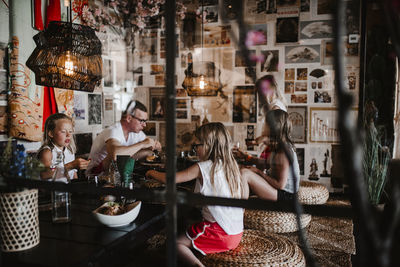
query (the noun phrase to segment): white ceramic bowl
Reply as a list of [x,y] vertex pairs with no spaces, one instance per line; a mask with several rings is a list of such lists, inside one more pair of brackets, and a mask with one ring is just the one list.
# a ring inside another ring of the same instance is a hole
[[136,201],[136,202],[129,204],[127,204],[127,209],[128,211],[122,214],[118,215],[106,215],[99,212],[98,211],[103,207],[109,205],[108,201],[102,205],[95,210],[93,212],[94,217],[101,223],[109,227],[118,227],[127,225],[136,219],[139,213],[141,206],[141,201]]

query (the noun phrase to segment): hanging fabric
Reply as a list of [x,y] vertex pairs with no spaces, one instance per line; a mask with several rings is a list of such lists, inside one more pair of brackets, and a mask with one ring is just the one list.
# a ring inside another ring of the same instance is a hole
[[41,10],[42,4],[41,0],[34,0],[34,26],[36,30],[42,31],[44,28],[42,14]]
[[[55,97],[54,88],[52,87],[44,87],[44,92],[43,115],[43,121],[42,130],[44,130],[44,125],[47,118],[51,115],[58,112],[57,109],[57,105]],[[46,24],[46,29],[51,21],[60,21],[61,17],[60,0],[50,0],[47,9]]]

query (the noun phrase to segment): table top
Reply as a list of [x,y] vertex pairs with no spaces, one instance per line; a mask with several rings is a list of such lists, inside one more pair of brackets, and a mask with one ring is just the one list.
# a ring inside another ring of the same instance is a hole
[[126,226],[115,228],[109,228],[99,223],[92,215],[92,211],[100,205],[99,200],[74,194],[72,196],[71,215],[72,221],[64,224],[56,224],[52,223],[50,210],[40,211],[39,216],[40,238],[40,243],[35,247],[25,251],[9,253],[2,253],[1,262],[0,266],[119,266],[123,265],[130,251],[143,244],[147,239],[160,231],[165,225],[164,219],[165,215],[165,206],[156,204],[143,203],[138,216],[132,223]]

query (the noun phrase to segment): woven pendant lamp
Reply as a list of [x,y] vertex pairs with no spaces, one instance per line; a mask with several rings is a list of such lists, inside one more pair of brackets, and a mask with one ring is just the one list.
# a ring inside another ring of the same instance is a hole
[[87,26],[68,22],[52,21],[49,25],[47,30],[37,34],[33,37],[37,46],[25,64],[35,73],[36,83],[38,85],[90,92],[93,92],[95,86],[100,84],[102,75],[101,43],[92,28]]

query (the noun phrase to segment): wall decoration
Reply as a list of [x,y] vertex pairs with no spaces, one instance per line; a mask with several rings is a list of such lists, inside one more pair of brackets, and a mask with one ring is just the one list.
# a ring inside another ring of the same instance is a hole
[[336,0],[316,0],[318,1],[317,8],[317,14],[320,15],[329,14],[333,14],[335,9],[335,4]]
[[100,94],[88,94],[88,123],[89,125],[100,124],[102,123],[102,95]]
[[307,102],[307,94],[292,94],[291,97],[291,103],[296,104],[306,104]]
[[295,82],[295,90],[293,91],[298,92],[306,92],[307,90],[307,82]]
[[292,81],[285,81],[285,87],[284,92],[285,94],[289,94],[294,93],[294,82]]
[[291,122],[292,126],[291,136],[293,141],[296,143],[306,143],[307,141],[307,106],[289,106],[288,109],[288,118]]
[[299,7],[300,3],[300,1],[298,0],[276,0],[276,6],[278,9],[281,8],[286,8]]
[[305,159],[305,148],[298,148],[297,146],[296,151],[297,157],[300,171],[300,175],[304,175],[305,171],[304,173]]
[[92,133],[76,133],[74,135],[76,143],[76,149],[77,147],[76,155],[79,156],[84,156],[89,154],[93,142],[93,138]]
[[279,59],[279,50],[262,50],[261,52],[265,57],[265,61],[260,63],[261,68],[261,72],[274,72],[278,71]]
[[139,63],[146,63],[157,62],[157,53],[158,49],[157,44],[157,40],[158,32],[156,31],[151,31],[149,32],[143,32],[140,37],[139,40],[139,44],[135,47],[137,47],[136,51],[137,51],[139,59]]
[[201,14],[203,11],[204,21],[204,23],[213,23],[218,22],[218,2],[217,5],[215,5],[199,6],[198,10],[196,12],[197,14]]
[[191,110],[190,105],[190,98],[186,97],[187,98],[178,98],[177,96],[176,101],[176,118],[177,122],[189,122],[191,121],[191,117],[190,110]]
[[[166,45],[165,40],[166,42],[165,33],[164,31],[161,31],[160,35],[160,58],[166,58]],[[179,36],[180,35],[176,34],[176,48],[175,46],[176,57],[179,57]],[[152,62],[154,62],[153,60]]]
[[333,36],[333,31],[332,20],[322,20],[320,21],[301,21],[300,24],[300,38],[301,40],[306,39],[313,39],[332,38]]
[[103,72],[104,87],[113,87],[113,61],[112,61],[109,59],[103,58],[103,69],[102,74]]
[[285,69],[285,81],[290,81],[295,79],[295,69],[293,68],[288,68],[290,69]]
[[192,144],[194,140],[195,124],[193,123],[177,123],[176,126],[176,147],[177,151],[191,151],[192,149]]
[[104,103],[104,119],[103,123],[104,127],[107,127],[112,125],[115,123],[115,119],[114,102],[114,95],[112,94],[105,94],[103,95]]
[[277,18],[276,31],[276,43],[278,44],[289,43],[298,42],[299,17],[289,17],[287,18]]
[[320,61],[320,45],[304,45],[302,46],[286,46],[285,49],[285,63],[287,64],[298,63],[319,63]]
[[235,86],[233,93],[233,122],[256,122],[256,94],[254,86]]
[[[330,92],[326,91],[315,91],[314,94],[314,103],[332,103],[332,97]],[[320,84],[322,84],[322,82],[317,83]]]
[[349,90],[351,90],[358,91],[359,85],[359,68],[357,67],[346,67],[346,72],[345,74],[347,83],[346,84]]
[[269,14],[273,14],[277,13],[277,9],[276,0],[268,0],[267,2],[266,9],[266,13]]
[[[246,21],[253,24],[265,23],[267,17],[266,12],[266,0],[249,0],[247,1],[246,2],[244,16]],[[275,7],[275,11],[276,13],[276,9]]]
[[6,69],[7,64],[6,60],[7,58],[6,47],[7,49],[7,44],[5,43],[0,42],[0,70],[2,70]]
[[[241,51],[237,50],[235,52],[235,67],[247,67],[246,63],[241,54]],[[251,61],[250,64],[251,67],[255,67],[256,66],[256,62],[255,61]],[[249,50],[249,52],[250,54],[255,53],[255,50]]]
[[156,137],[157,135],[156,127],[156,123],[154,122],[148,122],[144,128],[143,131],[146,135],[147,136],[152,137]]
[[231,45],[231,42],[229,34],[231,27],[230,25],[222,26],[207,26],[209,25],[205,26],[204,27],[203,47],[226,47]]
[[332,41],[323,40],[321,44],[321,52],[322,54],[321,59],[322,57],[321,64],[324,65],[332,65],[333,63],[333,53],[334,53],[333,49],[333,45]]
[[[309,115],[309,142],[328,143],[339,143],[339,133],[337,127],[337,109],[330,107],[322,108],[324,107],[311,107]],[[349,119],[356,120],[357,118],[357,110],[353,109],[351,113],[351,118]]]
[[63,113],[70,117],[72,117],[74,113],[73,106],[74,108],[74,91],[72,90],[62,89],[58,88],[54,88],[55,97],[58,111],[59,113]]
[[297,80],[307,80],[308,70],[307,68],[298,68],[296,69],[297,73]]
[[73,106],[75,122],[85,120],[86,114],[87,101],[86,98],[87,94],[78,91],[74,91],[74,108]]
[[300,0],[300,11],[303,12],[309,12],[310,10],[310,0]]
[[163,88],[150,88],[149,100],[150,106],[149,110],[150,112],[150,120],[164,120],[165,116],[166,107],[165,94],[165,89]]

